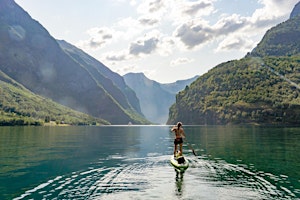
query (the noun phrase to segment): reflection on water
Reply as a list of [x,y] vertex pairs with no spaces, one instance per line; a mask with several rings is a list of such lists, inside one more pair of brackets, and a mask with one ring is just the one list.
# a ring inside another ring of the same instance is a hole
[[186,157],[190,162],[190,166],[184,173],[175,171],[169,162],[169,158],[173,151],[173,136],[168,126],[117,126],[115,127],[10,127],[0,128],[0,199],[144,199],[296,199],[300,197],[299,164],[298,152],[299,148],[300,129],[294,128],[220,127],[185,127],[186,135],[199,156],[194,156],[187,146],[183,146]]
[[176,182],[176,196],[182,196],[182,187],[183,183],[184,171],[173,170],[176,172],[175,184]]

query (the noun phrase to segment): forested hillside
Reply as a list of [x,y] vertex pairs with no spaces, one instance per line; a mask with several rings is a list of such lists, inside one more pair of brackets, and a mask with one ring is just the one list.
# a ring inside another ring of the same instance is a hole
[[177,95],[175,104],[170,108],[169,124],[184,120],[185,124],[234,124],[247,123],[270,124],[300,124],[300,87],[296,84],[300,84],[300,56],[293,56],[291,57],[265,57],[264,59],[258,58],[246,58],[221,64],[210,71]]
[[258,44],[256,48],[254,48],[250,55],[255,57],[274,56],[288,56],[298,54],[300,51],[300,16],[298,15],[272,28],[268,31],[267,32],[260,43]]

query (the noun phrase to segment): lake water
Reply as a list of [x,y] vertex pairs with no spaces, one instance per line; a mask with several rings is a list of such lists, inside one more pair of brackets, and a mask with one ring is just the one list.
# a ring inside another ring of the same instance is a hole
[[[0,199],[204,199],[208,200],[223,199],[300,199],[300,128],[268,127],[210,126],[184,126],[189,144],[185,143],[184,148],[184,153],[190,162],[190,167],[183,173],[176,172],[169,162],[169,158],[173,151],[173,136],[168,126],[106,126],[102,127],[0,127]],[[194,148],[197,156],[193,155],[190,147]]]

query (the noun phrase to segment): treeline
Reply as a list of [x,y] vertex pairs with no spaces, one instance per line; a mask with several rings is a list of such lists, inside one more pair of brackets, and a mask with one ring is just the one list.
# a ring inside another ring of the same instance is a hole
[[29,117],[15,116],[12,115],[10,117],[9,114],[2,112],[1,111],[0,122],[0,126],[26,126],[31,125],[36,126],[40,126],[44,125],[44,122],[41,120],[35,120],[32,118]]

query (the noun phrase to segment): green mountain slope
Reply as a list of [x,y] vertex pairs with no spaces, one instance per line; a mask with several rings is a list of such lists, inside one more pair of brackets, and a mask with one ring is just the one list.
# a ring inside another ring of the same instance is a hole
[[269,124],[300,124],[300,87],[295,84],[300,84],[300,56],[293,56],[291,57],[265,57],[264,59],[256,58],[246,58],[221,64],[202,76],[183,91],[176,96],[176,103],[170,109],[168,124],[172,124],[178,121],[184,121],[185,124],[232,124],[248,123]]
[[85,125],[109,124],[107,121],[95,118],[83,113],[78,112],[54,102],[49,99],[39,96],[31,92],[21,85],[16,82],[0,71],[0,114],[1,112],[0,121],[0,125],[42,125],[46,122],[54,121],[58,124]]
[[254,48],[250,55],[255,57],[274,56],[285,56],[294,55],[300,52],[300,16],[298,15],[274,27],[267,31],[262,40],[257,46],[258,47]]

